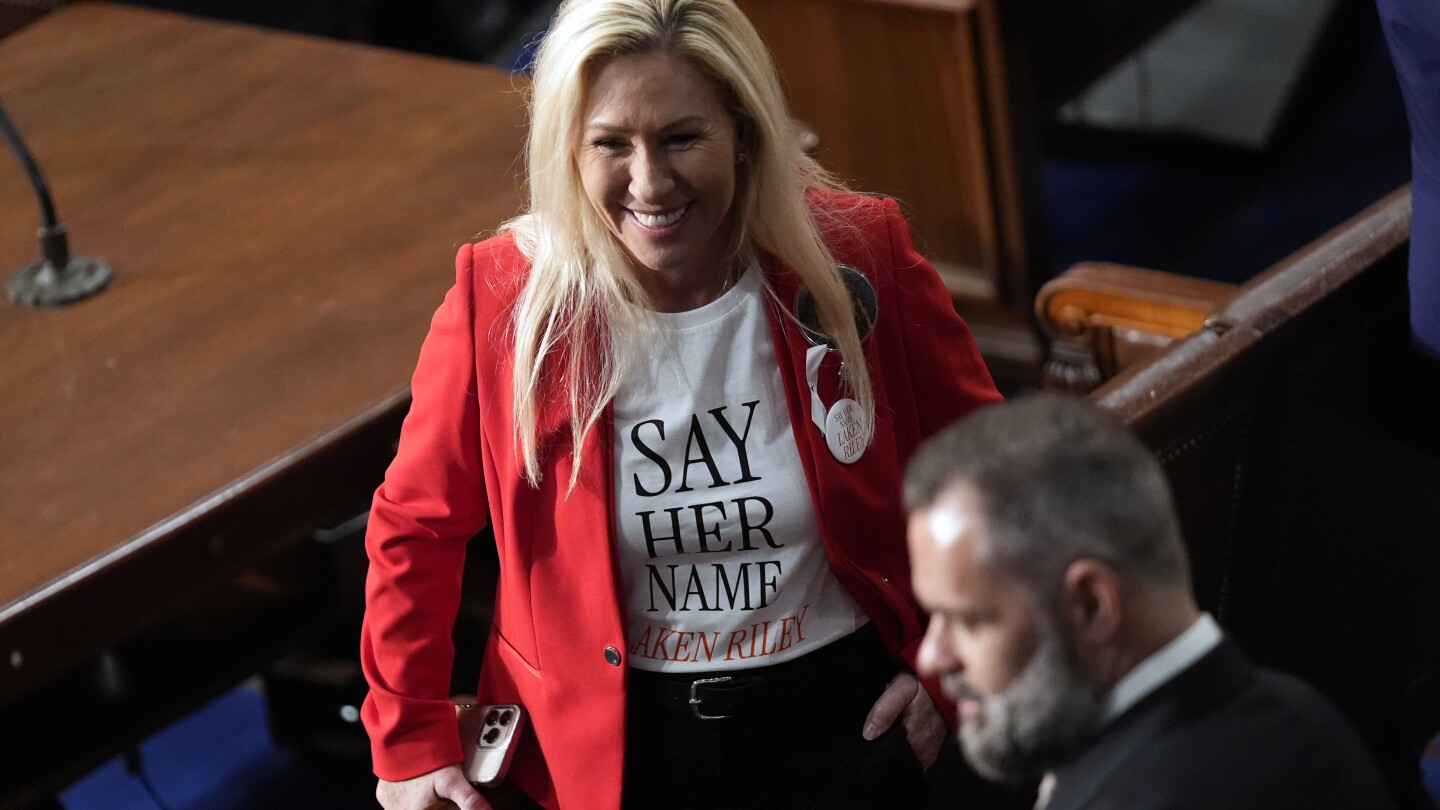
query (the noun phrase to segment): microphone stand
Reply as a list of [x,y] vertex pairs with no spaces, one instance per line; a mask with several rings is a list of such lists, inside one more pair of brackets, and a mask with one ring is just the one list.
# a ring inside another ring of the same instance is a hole
[[56,307],[87,298],[105,288],[113,278],[113,270],[99,259],[70,255],[66,227],[58,221],[48,188],[38,165],[24,143],[18,130],[0,105],[0,131],[25,170],[33,187],[41,209],[42,223],[39,232],[42,260],[22,268],[5,284],[9,299],[26,306]]

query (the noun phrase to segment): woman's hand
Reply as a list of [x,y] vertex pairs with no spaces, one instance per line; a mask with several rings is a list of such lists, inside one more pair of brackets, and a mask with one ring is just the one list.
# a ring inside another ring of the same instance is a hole
[[491,806],[469,783],[458,766],[450,765],[408,780],[397,782],[379,781],[376,792],[377,799],[383,810],[426,810],[442,800],[448,800],[462,810],[491,810]]
[[891,727],[897,718],[903,716],[907,740],[922,766],[927,770],[935,761],[949,731],[933,701],[914,675],[903,671],[892,679],[867,716],[863,731],[864,739],[874,740]]

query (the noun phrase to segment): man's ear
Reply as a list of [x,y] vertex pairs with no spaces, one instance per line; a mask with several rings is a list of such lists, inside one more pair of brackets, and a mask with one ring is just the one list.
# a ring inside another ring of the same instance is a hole
[[1092,558],[1081,558],[1072,563],[1065,569],[1060,598],[1060,615],[1072,642],[1082,649],[1095,650],[1114,645],[1121,629],[1123,609],[1120,580],[1114,569],[1102,561]]

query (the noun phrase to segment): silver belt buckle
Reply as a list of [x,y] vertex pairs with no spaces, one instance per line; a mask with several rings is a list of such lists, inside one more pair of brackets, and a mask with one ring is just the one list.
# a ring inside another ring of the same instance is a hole
[[703,713],[700,708],[703,702],[698,695],[698,689],[701,685],[725,683],[730,682],[734,679],[730,677],[701,678],[692,682],[689,692],[689,703],[695,716],[700,720],[729,719],[732,715],[708,715]]

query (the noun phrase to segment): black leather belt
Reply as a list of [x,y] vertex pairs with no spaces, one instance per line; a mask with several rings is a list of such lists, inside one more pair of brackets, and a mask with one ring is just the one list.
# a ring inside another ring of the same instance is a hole
[[687,673],[661,673],[632,669],[629,674],[629,700],[657,704],[702,720],[719,720],[760,715],[772,718],[800,707],[824,705],[835,691],[874,691],[876,677],[882,685],[894,669],[872,624],[866,624],[854,633],[798,658],[772,666],[740,670]]

